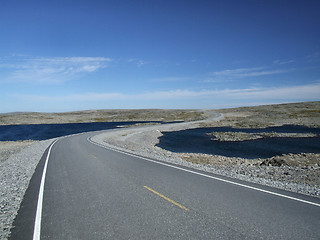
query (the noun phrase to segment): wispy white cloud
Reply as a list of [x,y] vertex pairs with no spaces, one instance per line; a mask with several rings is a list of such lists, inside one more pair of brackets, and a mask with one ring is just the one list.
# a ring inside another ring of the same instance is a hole
[[313,53],[308,55],[309,56],[306,56],[308,62],[310,63],[314,63],[319,62],[320,56],[320,51],[317,51]]
[[0,64],[0,68],[10,70],[6,77],[4,79],[11,82],[16,81],[22,82],[55,83],[59,83],[70,80],[77,76],[81,74],[86,74],[94,72],[100,69],[108,67],[108,65],[113,59],[102,57],[65,57],[43,58],[18,58],[16,57],[12,59],[6,59],[7,61],[2,60]]
[[316,83],[304,85],[288,86],[279,87],[265,88],[255,88],[241,89],[225,90],[221,92],[226,96],[235,99],[246,99],[261,100],[265,99],[274,100],[292,100],[301,101],[309,99],[310,100],[320,100],[320,82],[316,82]]
[[313,100],[320,100],[320,82],[316,82],[316,83],[304,85],[290,86],[277,87],[269,88],[259,88],[255,87],[240,89],[227,89],[205,90],[196,91],[188,90],[176,90],[160,92],[152,92],[147,94],[143,94],[138,97],[144,98],[151,99],[191,99],[203,98],[212,99],[225,99],[225,101],[244,99],[259,100],[265,99],[274,100],[285,100],[294,99],[297,101],[308,99]]
[[120,101],[133,103],[136,101],[159,101],[182,100],[191,100],[200,101],[204,99],[209,100],[213,103],[216,101],[223,102],[230,104],[237,104],[239,100],[258,102],[264,101],[269,102],[297,101],[316,100],[320,100],[320,82],[316,82],[311,84],[268,88],[257,88],[255,87],[239,89],[224,89],[202,90],[197,91],[186,89],[179,89],[164,91],[156,91],[134,94],[112,93],[91,93],[77,94],[62,96],[52,96],[30,95],[12,95],[12,97],[27,101],[32,101],[53,102],[57,101],[62,102],[76,102],[113,101]]
[[150,79],[150,82],[177,82],[186,81],[192,79],[189,77],[178,77],[170,76],[168,77],[163,77]]
[[230,69],[219,71],[212,72],[196,76],[182,77],[177,76],[173,76],[158,78],[150,79],[151,82],[179,82],[183,81],[192,80],[198,82],[208,83],[212,83],[229,82],[240,79],[245,78],[259,77],[262,76],[279,74],[289,72],[295,69],[271,69],[264,67],[256,67],[254,68],[244,68]]
[[132,63],[138,66],[139,67],[141,67],[149,63],[149,62],[139,59],[135,58],[131,58],[133,59],[128,59],[127,61],[128,63]]
[[275,60],[273,63],[277,65],[284,65],[288,64],[293,63],[296,61],[292,59],[291,60],[283,61],[279,60]]
[[118,93],[86,93],[82,94],[74,94],[61,96],[59,95],[55,96],[24,94],[11,94],[11,97],[24,101],[31,102],[43,102],[47,103],[60,102],[58,103],[67,102],[82,102],[99,101],[120,100],[127,100],[129,96],[124,94]]
[[222,82],[224,83],[234,81],[234,79],[228,78],[230,79],[225,78],[221,78],[220,76],[219,78],[212,76],[213,77],[208,76],[210,77],[206,76],[208,77],[198,78],[201,79],[199,82],[208,83],[222,83]]
[[254,68],[244,68],[230,69],[219,71],[212,72],[208,74],[210,77],[206,79],[206,82],[213,82],[225,80],[234,80],[244,78],[257,77],[262,76],[279,74],[288,72],[294,70],[292,69],[269,69],[265,67],[256,67]]

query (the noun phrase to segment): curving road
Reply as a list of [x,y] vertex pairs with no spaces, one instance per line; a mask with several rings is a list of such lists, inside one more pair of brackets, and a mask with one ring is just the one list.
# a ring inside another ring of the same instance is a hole
[[[90,137],[98,133],[87,133],[59,139],[52,147],[49,155],[47,150],[40,162],[31,181],[14,224],[11,239],[201,239],[320,239],[320,199],[293,193],[206,173],[131,155],[103,147],[90,141]],[[42,177],[45,176],[43,196],[40,214],[38,200]],[[39,235],[34,231],[37,224],[42,228],[37,230]]]

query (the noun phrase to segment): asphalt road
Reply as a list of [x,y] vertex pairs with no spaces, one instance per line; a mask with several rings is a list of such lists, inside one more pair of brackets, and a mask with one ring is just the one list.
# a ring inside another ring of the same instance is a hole
[[229,239],[320,239],[320,199],[284,191],[189,169],[161,163],[107,149],[89,142],[88,138],[95,133],[87,133],[61,139],[52,146],[49,158],[47,158],[48,149],[41,160],[31,181],[14,224],[11,239],[33,239],[40,184],[46,159],[48,159],[44,189],[40,222],[41,230],[39,239]]

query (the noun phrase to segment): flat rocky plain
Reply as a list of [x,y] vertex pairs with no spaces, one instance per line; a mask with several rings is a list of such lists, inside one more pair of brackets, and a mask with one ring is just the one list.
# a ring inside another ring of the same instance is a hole
[[[96,110],[59,113],[20,113],[0,114],[0,125],[27,124],[73,123],[86,122],[110,122],[133,121],[162,121],[166,122],[179,121],[184,122],[159,125],[135,125],[95,136],[93,140],[102,144],[144,156],[149,157],[231,177],[284,189],[313,196],[320,197],[320,154],[305,153],[276,156],[265,159],[249,159],[207,154],[191,153],[175,153],[157,147],[158,139],[165,131],[176,131],[204,127],[263,128],[272,126],[293,125],[299,125],[320,128],[320,102],[297,103],[213,110]],[[10,233],[10,228],[22,200],[23,196],[37,164],[45,150],[53,140],[31,141],[0,142],[0,239],[7,239]],[[221,141],[243,141],[257,136],[249,136],[245,134],[233,134],[221,132],[217,138]]]
[[30,124],[44,124],[67,123],[76,123],[99,122],[115,122],[138,121],[161,121],[165,122],[178,121],[192,121],[206,118],[206,111],[196,110],[170,110],[152,109],[136,110],[95,110],[79,111],[59,113],[50,113],[28,112],[23,112],[0,114],[0,125]]

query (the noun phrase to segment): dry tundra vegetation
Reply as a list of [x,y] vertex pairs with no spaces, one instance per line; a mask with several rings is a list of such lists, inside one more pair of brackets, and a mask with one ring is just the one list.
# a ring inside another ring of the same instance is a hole
[[142,110],[94,110],[80,111],[60,113],[40,113],[36,112],[18,113],[0,114],[0,125],[29,124],[42,124],[65,123],[73,123],[96,122],[113,122],[136,121],[161,121],[165,122],[178,121],[193,121],[203,119],[206,117],[205,111],[191,110],[172,110],[150,109],[146,109]]
[[[208,120],[198,122],[192,127],[224,127],[247,128],[263,128],[273,126],[280,126],[288,124],[293,125],[299,125],[320,128],[320,102],[304,102],[302,103],[297,103],[234,108],[215,110],[224,115],[224,119],[217,121],[210,121],[210,116],[212,116],[212,110],[161,110],[157,109],[139,110],[94,110],[60,113],[24,113],[0,114],[0,125],[17,124],[39,124],[62,123],[99,122],[142,121],[162,121],[166,122],[177,121],[184,121],[189,122],[206,119]],[[196,153],[176,153],[174,154],[186,161],[202,165],[209,165],[218,168],[222,168],[252,177],[259,177],[271,180],[302,184],[306,184],[319,190],[312,195],[320,196],[320,154],[305,153],[276,156],[266,159],[248,159]],[[241,141],[266,137],[280,137],[275,133],[271,133],[249,134],[241,132],[221,132],[217,133],[209,133],[218,141]],[[9,155],[32,143],[29,141],[12,143],[4,142],[0,142],[1,161],[7,159]],[[314,137],[317,135],[311,134],[284,134],[285,137]],[[14,144],[18,148],[12,147]]]

